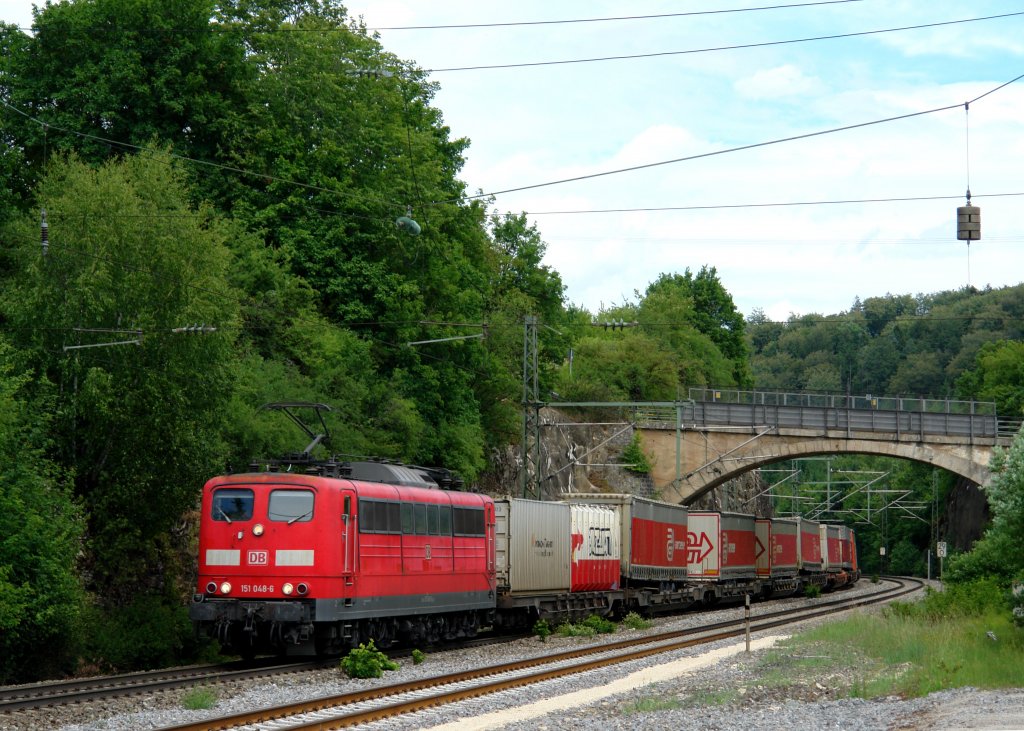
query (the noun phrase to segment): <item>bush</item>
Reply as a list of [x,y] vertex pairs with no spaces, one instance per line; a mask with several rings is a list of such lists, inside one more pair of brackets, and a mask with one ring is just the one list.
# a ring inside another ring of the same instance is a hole
[[820,597],[821,593],[821,588],[819,585],[809,584],[804,587],[804,595],[806,598],[813,599]]
[[411,654],[412,660],[415,665],[421,664],[426,658],[426,654],[418,649],[414,649]]
[[544,619],[539,619],[534,625],[532,629],[534,635],[536,635],[542,642],[546,642],[551,633],[551,629],[549,623]]
[[614,633],[617,627],[615,623],[598,615],[590,615],[584,620],[578,623],[567,622],[558,626],[557,631],[560,635],[567,637],[591,637],[597,634],[607,634]]
[[643,451],[639,432],[634,432],[633,438],[622,454],[622,458],[624,462],[626,470],[632,472],[642,474],[647,474],[651,472],[652,466],[649,460]]
[[176,597],[153,594],[136,596],[128,606],[108,608],[93,605],[83,615],[83,633],[85,637],[83,653],[85,661],[95,665],[105,672],[121,672],[169,666],[179,662],[182,658],[194,656],[197,650],[195,634],[186,609]]
[[638,630],[647,629],[652,626],[652,622],[646,619],[645,619],[635,612],[631,612],[626,615],[622,621],[623,625],[630,629]]
[[341,661],[341,669],[351,678],[381,678],[384,671],[391,671],[399,669],[399,665],[390,659],[383,653],[376,648],[374,643],[371,639],[369,642],[351,650]]
[[961,584],[947,584],[941,592],[927,587],[925,597],[917,605],[920,616],[934,621],[943,618],[979,616],[991,610],[1004,611],[1007,607],[1007,596],[1005,584],[1002,580],[995,577],[988,577]]
[[583,624],[593,629],[596,633],[603,634],[610,634],[615,632],[617,628],[616,624],[612,621],[598,615],[591,615],[584,620]]

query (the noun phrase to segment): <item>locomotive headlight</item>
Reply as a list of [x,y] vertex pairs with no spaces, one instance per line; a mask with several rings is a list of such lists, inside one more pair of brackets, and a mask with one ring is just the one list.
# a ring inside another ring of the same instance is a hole
[[309,588],[307,584],[303,583],[298,583],[297,590],[299,595],[304,595],[308,593]]
[[225,582],[221,583],[220,587],[220,592],[225,595],[230,593],[232,588],[231,583],[225,581]]
[[256,523],[252,529],[253,535],[259,537],[264,533],[264,527],[262,524]]
[[294,589],[293,585],[290,583],[285,583],[282,588],[283,593],[287,596],[289,596],[293,593]]
[[211,580],[206,586],[206,592],[210,594],[215,594],[217,591],[217,584]]

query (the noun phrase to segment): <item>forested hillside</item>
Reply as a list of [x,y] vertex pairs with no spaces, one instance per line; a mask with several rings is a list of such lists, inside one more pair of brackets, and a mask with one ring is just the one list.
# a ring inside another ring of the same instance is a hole
[[920,394],[997,400],[1006,412],[1020,411],[1022,289],[867,299],[847,313],[770,323],[758,312],[744,320],[714,270],[701,263],[638,286],[635,300],[596,314],[567,306],[560,274],[544,264],[545,242],[527,217],[470,197],[459,177],[471,141],[453,138],[433,100],[437,88],[419,67],[388,52],[334,0],[70,0],[38,10],[33,34],[0,25],[0,506],[0,683],[91,669],[118,670],[191,660],[197,651],[184,608],[194,567],[194,514],[202,484],[213,475],[305,446],[306,436],[263,404],[288,400],[326,403],[331,454],[387,457],[452,468],[472,484],[488,470],[490,454],[520,440],[525,317],[537,317],[541,391],[570,401],[672,400],[694,385]]
[[814,314],[791,318],[786,322],[771,322],[758,310],[747,317],[753,375],[759,388],[795,391],[821,391],[834,393],[906,395],[998,401],[1000,415],[1020,418],[1022,405],[1019,394],[1006,393],[975,379],[962,377],[965,372],[974,368],[980,354],[990,358],[996,353],[995,341],[1019,341],[1024,333],[1024,285],[996,290],[965,289],[926,295],[884,295],[856,301],[848,312],[831,315]]

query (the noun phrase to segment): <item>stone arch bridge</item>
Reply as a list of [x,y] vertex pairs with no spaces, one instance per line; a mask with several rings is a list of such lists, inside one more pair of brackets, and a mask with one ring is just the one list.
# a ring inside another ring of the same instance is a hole
[[995,446],[1008,446],[1019,424],[997,418],[994,404],[943,400],[749,392],[698,389],[691,392],[691,401],[636,406],[636,427],[641,431],[645,451],[653,458],[653,480],[662,500],[688,504],[720,485],[748,471],[779,461],[817,455],[859,453],[903,458],[941,467],[983,487],[990,480],[989,461]]

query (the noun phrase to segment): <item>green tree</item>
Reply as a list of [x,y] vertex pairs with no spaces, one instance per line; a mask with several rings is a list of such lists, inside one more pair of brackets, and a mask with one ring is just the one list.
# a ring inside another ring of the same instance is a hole
[[[198,485],[221,467],[225,450],[220,434],[224,408],[232,388],[232,337],[237,331],[238,298],[227,284],[226,230],[210,214],[191,210],[181,174],[167,158],[139,156],[93,169],[78,161],[54,162],[38,193],[50,213],[51,247],[44,257],[38,247],[38,220],[28,215],[16,221],[5,238],[14,244],[17,273],[6,282],[0,302],[4,316],[12,326],[22,367],[57,385],[53,420],[54,454],[75,477],[75,490],[88,516],[89,544],[85,559],[92,589],[110,605],[124,605],[149,592],[176,598],[190,589],[181,584],[169,538],[185,510],[193,505]],[[217,326],[217,333],[180,333],[173,329],[198,323]]]
[[[736,309],[731,296],[724,287],[719,279],[715,268],[705,266],[694,276],[688,268],[683,274],[661,274],[658,279],[649,286],[644,295],[644,303],[647,299],[665,297],[689,301],[690,309],[685,316],[687,322],[712,341],[720,351],[732,364],[731,383],[745,387],[751,385],[744,319]],[[679,322],[675,325],[680,328],[683,323]]]
[[644,333],[615,333],[615,337],[587,337],[577,341],[571,379],[567,367],[563,370],[558,390],[568,401],[630,401],[671,400],[676,397],[678,364],[672,354],[659,347],[657,342]]
[[60,150],[75,150],[82,159],[96,163],[152,143],[154,139],[173,146],[179,154],[213,161],[225,134],[237,121],[239,81],[246,68],[244,47],[235,34],[219,32],[210,22],[218,6],[211,0],[185,0],[166,4],[155,0],[80,0],[46,5],[36,11],[31,40],[21,42],[5,63],[11,79],[9,101],[45,124],[7,115],[34,170],[39,171],[44,157]]
[[956,582],[966,582],[990,576],[995,577],[1008,586],[1010,581],[1024,573],[1024,544],[1020,539],[1024,532],[1024,431],[1017,434],[1008,450],[994,454],[992,463],[993,477],[986,491],[992,515],[991,525],[970,553],[955,556],[947,563],[944,578]]
[[1024,416],[1024,341],[1004,341],[986,342],[977,354],[975,368],[962,374],[957,381],[957,393],[960,398],[995,402],[998,415],[1010,418],[1019,418]]
[[52,413],[53,389],[43,386],[33,395],[31,373],[15,371],[12,349],[0,340],[0,532],[4,536],[0,544],[0,683],[24,682],[74,670],[84,596],[76,572],[76,559],[83,524],[64,472],[45,455],[48,448],[48,414]]

